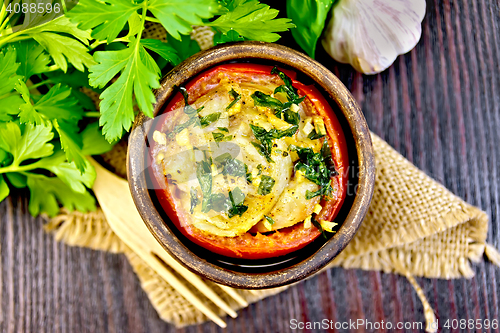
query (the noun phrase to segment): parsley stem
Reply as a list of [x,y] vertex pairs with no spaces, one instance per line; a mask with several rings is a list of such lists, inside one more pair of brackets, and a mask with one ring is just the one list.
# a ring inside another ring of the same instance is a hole
[[20,166],[16,165],[13,164],[2,168],[0,168],[0,174],[12,172],[20,172],[24,171],[31,170],[35,169],[37,167],[32,167],[37,164],[36,163],[25,165]]
[[157,18],[146,16],[145,19],[146,21],[157,22],[155,23],[160,23],[160,22]]
[[55,71],[60,69],[60,67],[56,65],[51,65],[53,66],[49,66],[47,71],[45,72],[50,72]]
[[84,112],[84,117],[100,117],[100,112],[98,111],[95,111],[91,112]]
[[[98,40],[89,46],[89,49],[91,49],[91,50],[95,48],[100,45],[105,44],[108,42],[105,40]],[[124,38],[118,38],[114,39],[111,43],[116,42],[129,42],[131,41],[127,38],[123,37]]]
[[28,86],[29,90],[32,90],[44,85],[51,83],[53,83],[53,81],[49,79],[47,80],[45,80],[35,84]]
[[7,20],[3,21],[5,17],[6,11],[6,9],[5,2],[2,3],[2,8],[0,12],[0,21],[2,21],[2,27],[4,26]]
[[13,95],[20,95],[17,91],[13,91],[13,92],[8,93],[4,95],[0,96],[0,100],[4,99],[5,98],[9,97]]

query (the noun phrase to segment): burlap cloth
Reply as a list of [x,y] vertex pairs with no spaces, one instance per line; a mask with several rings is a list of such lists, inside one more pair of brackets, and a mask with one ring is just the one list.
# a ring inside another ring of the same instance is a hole
[[[406,276],[414,287],[424,306],[425,317],[428,323],[434,321],[434,313],[413,276],[449,279],[462,277],[471,278],[474,274],[469,262],[478,262],[485,253],[492,262],[500,266],[500,256],[496,250],[485,242],[488,228],[488,219],[486,213],[468,204],[418,169],[377,136],[372,134],[376,165],[376,179],[373,199],[365,219],[356,235],[347,247],[327,268],[336,266],[396,273]],[[60,215],[51,220],[45,227],[56,239],[70,245],[87,247],[117,253],[124,253],[130,262],[151,302],[162,319],[178,327],[207,321],[205,315],[195,308],[147,265],[116,236],[108,225],[102,211],[98,208],[97,212],[86,213],[62,211]],[[102,158],[115,169],[116,174],[126,178],[125,163],[126,143],[121,142]],[[287,288],[255,291],[236,290],[250,304]],[[203,49],[211,45],[212,32],[205,29],[195,29],[195,37]],[[164,31],[157,26],[152,26],[147,32],[148,37],[164,39]],[[241,306],[221,292],[221,296],[237,311]],[[217,291],[217,285],[207,281]],[[214,311],[225,314],[214,306]],[[127,193],[118,195],[131,195]]]

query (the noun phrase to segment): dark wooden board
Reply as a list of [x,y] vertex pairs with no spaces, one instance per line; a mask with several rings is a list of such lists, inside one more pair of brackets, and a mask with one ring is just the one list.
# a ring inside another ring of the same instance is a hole
[[[348,66],[335,63],[320,51],[317,57],[338,75],[360,103],[370,128],[421,169],[471,204],[479,206],[488,213],[491,223],[487,241],[500,248],[500,64],[500,9],[498,0],[457,1],[445,0],[428,0],[421,41],[413,51],[397,59],[394,65],[380,75],[364,76],[355,72]],[[56,242],[42,231],[43,220],[29,217],[26,198],[15,197],[0,204],[1,268],[1,332],[175,332],[174,327],[161,321],[150,304],[125,257],[78,248],[72,248]],[[237,319],[227,318],[228,328],[224,330],[211,323],[185,328],[179,332],[290,332],[290,320],[347,322],[363,319],[373,322],[424,322],[423,308],[411,286],[404,277],[376,272],[333,269],[240,311]],[[474,265],[476,277],[470,280],[443,280],[417,279],[433,307],[441,327],[447,319],[499,319],[500,269],[487,262]],[[307,332],[325,331],[360,332],[364,330],[305,330]],[[293,46],[288,34],[280,42]],[[419,328],[401,331],[420,332]],[[283,5],[269,2],[276,8]]]

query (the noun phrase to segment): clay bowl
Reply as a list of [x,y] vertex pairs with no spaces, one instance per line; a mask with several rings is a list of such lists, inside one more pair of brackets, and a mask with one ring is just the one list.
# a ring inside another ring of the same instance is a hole
[[147,160],[148,145],[147,138],[155,121],[143,115],[139,115],[135,122],[129,138],[127,161],[128,180],[135,204],[147,227],[167,252],[193,272],[218,283],[238,288],[255,289],[276,287],[296,282],[313,274],[333,260],[346,246],[354,236],[366,213],[373,193],[375,173],[373,150],[369,131],[364,117],[359,107],[348,90],[337,77],[320,64],[301,53],[281,45],[257,42],[243,42],[229,45],[220,46],[198,53],[180,64],[164,77],[160,88],[156,92],[155,116],[159,114],[164,106],[174,94],[176,86],[181,86],[198,74],[218,64],[232,62],[251,62],[282,66],[297,72],[299,80],[308,84],[315,84],[329,102],[341,124],[347,141],[350,164],[347,197],[335,221],[342,224],[338,231],[327,239],[320,237],[307,246],[286,256],[259,260],[237,259],[219,256],[191,242],[181,234],[162,209],[148,183]]

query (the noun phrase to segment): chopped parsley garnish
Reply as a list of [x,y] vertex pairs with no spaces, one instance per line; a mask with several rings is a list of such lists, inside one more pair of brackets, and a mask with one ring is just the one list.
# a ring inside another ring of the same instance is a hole
[[293,111],[289,109],[288,109],[283,112],[284,118],[285,121],[293,125],[298,125],[300,121],[300,115],[296,112]]
[[229,92],[229,94],[233,97],[233,101],[226,107],[226,110],[228,110],[232,108],[241,98],[241,96],[233,89],[232,88]]
[[286,136],[290,137],[294,135],[298,128],[298,125],[293,125],[289,128],[285,130],[272,129],[267,132],[264,128],[249,124],[256,139],[260,141],[260,145],[259,143],[251,142],[256,147],[260,154],[266,158],[268,162],[273,162],[271,158],[272,142],[273,139],[280,139]]
[[197,191],[196,188],[192,187],[191,186],[190,193],[191,205],[190,209],[190,213],[193,214],[194,208],[199,204],[199,200],[197,195]]
[[312,224],[319,230],[325,239],[329,239],[328,238],[323,228],[320,223],[316,220],[314,216],[312,216],[311,219]]
[[255,91],[251,96],[254,101],[254,105],[257,106],[267,107],[273,110],[278,112],[279,115],[280,113],[283,108],[283,103],[279,100],[268,95],[260,91]]
[[201,127],[204,128],[206,127],[212,123],[218,121],[221,115],[221,113],[220,112],[216,112],[202,117],[201,116],[200,121]]
[[259,184],[258,191],[257,191],[259,195],[267,195],[271,192],[273,187],[275,183],[275,180],[271,177],[266,175],[262,175],[261,178],[261,180]]
[[196,170],[196,174],[202,191],[203,196],[202,205],[202,212],[206,213],[210,210],[211,202],[210,197],[211,199],[212,185],[212,178],[211,167],[212,161],[210,157],[198,163]]
[[327,167],[330,172],[331,177],[334,177],[338,175],[334,162],[332,158],[331,150],[328,143],[326,139],[325,139],[322,146],[321,151],[322,156],[325,163]]
[[303,101],[305,97],[299,97],[297,89],[293,87],[292,80],[284,73],[280,71],[275,67],[271,70],[271,74],[278,74],[285,84],[277,87],[274,91],[274,94],[278,93],[282,93],[286,94],[288,101],[284,103],[277,99],[260,91],[256,91],[250,96],[253,98],[255,106],[260,106],[267,107],[273,110],[276,116],[281,119],[283,113],[283,117],[285,121],[293,125],[298,125],[300,120],[300,115],[290,109],[293,104],[299,105]]
[[296,151],[300,160],[296,163],[294,168],[296,172],[299,171],[309,180],[320,186],[320,190],[314,192],[306,191],[306,199],[310,199],[319,195],[330,196],[333,189],[331,186],[331,178],[337,175],[331,156],[328,145],[325,140],[322,148],[321,153],[316,153],[310,148],[303,148],[291,145],[290,150]]
[[326,136],[326,134],[317,133],[315,129],[314,129],[309,133],[308,137],[309,139],[314,140],[319,139]]
[[228,135],[226,136],[222,133],[212,132],[212,135],[216,143],[223,141],[230,141],[233,137],[232,135]]
[[297,104],[297,105],[304,100],[305,97],[299,97],[297,89],[293,87],[292,80],[283,72],[279,71],[277,67],[274,67],[271,72],[271,74],[278,74],[285,84],[277,87],[274,92],[275,94],[279,92],[282,92],[286,94],[288,98],[289,102]]
[[[197,177],[203,194],[202,205],[202,212],[206,213],[212,210],[219,212],[226,212],[230,218],[236,215],[242,215],[249,207],[243,204],[245,196],[239,187],[235,187],[231,192],[230,190],[227,197],[222,193],[212,193],[212,159],[205,157],[204,160],[198,163],[196,171]],[[246,176],[247,166],[239,160],[232,158],[229,153],[224,153],[213,160],[223,166],[223,175]],[[199,203],[196,189],[191,188],[191,213]]]
[[227,127],[217,127],[218,130],[225,133],[229,133],[229,131]]
[[223,167],[222,174],[227,175],[238,177],[246,177],[247,172],[248,168],[246,164],[240,160],[232,157],[229,153],[224,153],[215,158],[215,161]]
[[239,187],[234,187],[233,191],[229,191],[229,199],[231,204],[231,208],[228,211],[228,215],[230,219],[232,217],[236,215],[242,216],[241,215],[248,210],[248,206],[244,205],[243,204],[245,196]]
[[274,225],[275,221],[270,217],[266,215],[264,215],[265,219],[272,225]]
[[188,99],[188,95],[187,91],[184,86],[176,88],[180,91],[184,99],[185,105],[183,109],[184,113],[188,115],[189,119],[185,122],[175,126],[173,130],[169,135],[169,137],[179,133],[186,128],[192,125],[201,126],[201,123],[198,114],[205,106],[199,107],[201,108],[196,109],[189,104]]

